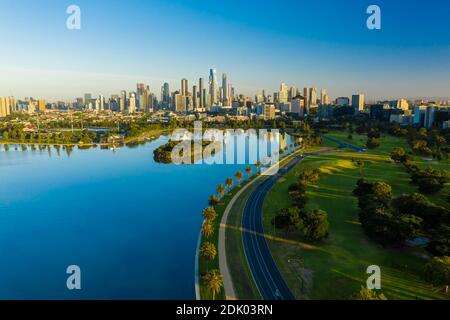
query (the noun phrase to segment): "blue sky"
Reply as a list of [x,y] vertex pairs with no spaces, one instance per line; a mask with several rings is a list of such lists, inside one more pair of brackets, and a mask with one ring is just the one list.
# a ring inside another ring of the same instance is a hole
[[[269,92],[276,91],[282,81],[298,87],[311,86],[327,88],[333,97],[360,92],[373,99],[423,96],[450,97],[450,2],[445,0],[412,1],[402,0],[348,0],[282,1],[226,0],[126,1],[74,0],[70,1],[40,0],[0,0],[0,37],[2,44],[0,55],[0,95],[31,96],[38,98],[67,100],[86,93],[110,95],[123,89],[132,90],[137,82],[147,82],[153,91],[159,94],[162,81],[170,82],[171,90],[180,88],[180,78],[188,78],[190,87],[201,76],[207,78],[209,67],[215,67],[219,73],[226,71],[237,92],[251,95],[264,89]],[[380,5],[382,15],[382,30],[372,32],[366,28],[366,8],[372,4]],[[82,29],[77,31],[66,30],[66,7],[76,3],[81,9]]]

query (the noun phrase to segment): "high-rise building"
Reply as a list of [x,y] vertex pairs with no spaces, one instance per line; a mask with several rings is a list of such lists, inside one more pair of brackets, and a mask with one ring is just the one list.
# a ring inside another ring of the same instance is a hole
[[303,96],[305,100],[305,107],[309,107],[310,105],[310,88],[305,87],[303,90]]
[[39,100],[38,103],[38,108],[39,112],[45,112],[46,110],[46,101],[44,100]]
[[356,95],[352,95],[352,106],[355,110],[355,112],[360,112],[364,110],[364,95],[362,94],[354,94]]
[[294,113],[298,114],[300,116],[304,116],[307,112],[306,107],[307,109],[306,101],[305,97],[301,96],[302,95],[298,95],[294,97],[291,102],[291,112]]
[[224,73],[222,75],[222,102],[224,106],[229,106],[229,89],[227,81],[227,75],[228,74]]
[[105,99],[103,95],[100,95],[99,98],[99,104],[100,102],[99,109],[97,110],[102,111],[104,110],[105,100]]
[[209,82],[209,106],[216,104],[218,101],[218,85],[217,80],[216,69],[210,69]]
[[130,92],[129,102],[129,106],[128,113],[130,113],[131,114],[136,112],[136,95],[133,91],[131,94]]
[[340,106],[349,106],[350,104],[350,99],[347,97],[338,97],[336,100],[336,104]]
[[278,102],[281,103],[286,103],[288,102],[289,92],[288,86],[284,83],[281,83],[279,92],[278,97]]
[[264,103],[264,119],[267,120],[275,119],[275,109],[276,109],[274,104],[272,103]]
[[145,84],[141,83],[138,83],[137,86],[137,90],[136,92],[137,96],[141,95],[141,93],[142,95],[145,89]]
[[199,78],[199,107],[201,108],[205,108],[206,106],[206,97],[204,85],[204,80],[203,78]]
[[290,101],[295,97],[297,96],[297,88],[294,86],[292,86],[289,90],[289,95],[288,100]]
[[170,105],[170,88],[168,83],[166,82],[165,82],[162,87],[161,90],[161,101],[164,107],[169,107]]
[[188,96],[188,80],[186,79],[182,79],[181,82],[181,95],[184,96]]
[[193,105],[193,109],[195,110],[199,108],[198,97],[198,89],[197,85],[194,85],[193,88],[192,97]]
[[317,89],[313,87],[314,88],[310,88],[309,93],[309,99],[310,107],[312,106],[316,106],[317,104]]
[[124,113],[126,111],[127,105],[127,95],[126,91],[122,90],[124,91],[121,91],[120,104],[120,112]]
[[10,114],[10,111],[8,99],[4,97],[0,97],[0,117],[5,117]]
[[88,93],[87,93],[85,94],[84,95],[84,103],[87,104],[92,100],[92,94]]
[[426,108],[425,115],[424,126],[429,129],[433,127],[435,119],[435,114],[436,108],[433,106],[429,106]]
[[321,104],[324,105],[329,105],[330,103],[330,98],[328,94],[326,89],[322,89],[321,92]]

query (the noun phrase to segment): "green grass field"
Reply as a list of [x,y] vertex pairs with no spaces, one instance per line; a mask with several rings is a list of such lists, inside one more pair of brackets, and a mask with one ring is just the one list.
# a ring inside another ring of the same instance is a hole
[[[362,173],[365,178],[387,182],[392,186],[395,195],[407,192],[414,192],[417,188],[409,183],[409,177],[402,167],[391,162],[388,156],[392,147],[399,146],[407,147],[406,142],[394,137],[382,137],[380,149],[366,154],[338,151],[325,155],[312,156],[304,160],[285,177],[279,181],[269,193],[264,204],[264,224],[274,258],[294,294],[300,299],[348,299],[364,286],[367,278],[366,270],[369,265],[377,265],[381,267],[382,275],[382,292],[390,299],[442,299],[449,298],[438,293],[421,279],[421,273],[427,258],[423,249],[388,250],[378,245],[366,237],[359,223],[357,213],[357,199],[351,194],[356,182],[361,176],[360,170],[354,166],[352,159],[360,159],[366,162]],[[278,210],[291,205],[287,188],[296,180],[295,173],[307,168],[321,168],[322,177],[316,186],[311,186],[308,191],[308,208],[320,208],[328,212],[330,224],[330,237],[323,243],[318,245],[304,242],[299,232],[287,235],[283,232],[274,230],[269,222]],[[366,138],[353,135],[354,139],[346,142],[361,146],[365,144]],[[332,135],[345,141],[347,134],[333,133]],[[442,199],[442,194],[430,199]]]

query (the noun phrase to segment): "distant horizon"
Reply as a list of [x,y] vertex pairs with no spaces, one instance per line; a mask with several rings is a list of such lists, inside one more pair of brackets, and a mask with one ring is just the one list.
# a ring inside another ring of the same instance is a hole
[[[219,2],[202,0],[146,1],[130,0],[126,3],[79,0],[75,3],[81,9],[81,30],[68,30],[66,26],[68,3],[59,4],[49,0],[34,1],[0,2],[0,36],[7,49],[0,51],[0,96],[29,97],[51,101],[70,101],[87,93],[106,96],[134,88],[135,84],[141,82],[149,85],[152,92],[159,96],[162,82],[168,82],[172,91],[179,89],[181,78],[189,79],[189,91],[201,76],[207,84],[209,68],[217,68],[219,82],[222,72],[227,73],[229,81],[239,93],[252,97],[264,90],[272,95],[283,81],[289,86],[325,88],[332,98],[360,93],[372,101],[425,96],[447,100],[450,93],[450,26],[447,19],[450,3],[434,0],[425,3],[379,0],[377,4],[381,10],[381,30],[369,30],[366,25],[368,1],[352,0],[343,1],[327,0],[309,1],[287,0],[281,5],[278,1],[269,0],[263,4],[256,0]],[[298,18],[290,13],[297,11],[307,13]],[[281,10],[268,10],[272,6]]]

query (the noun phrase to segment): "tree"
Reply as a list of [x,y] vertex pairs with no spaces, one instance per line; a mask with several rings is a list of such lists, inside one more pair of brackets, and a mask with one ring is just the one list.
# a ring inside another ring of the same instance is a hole
[[329,231],[329,227],[328,216],[326,212],[322,210],[316,209],[306,213],[304,217],[302,217],[303,221],[303,232],[306,238],[312,241],[320,241],[328,237]]
[[365,165],[365,162],[361,160],[357,160],[356,163],[356,164],[359,169],[361,178],[363,178],[363,169]]
[[212,270],[205,276],[204,280],[207,287],[211,293],[212,295],[212,300],[215,300],[215,296],[220,293],[221,290],[223,286],[223,280],[222,276],[218,270]]
[[214,222],[216,219],[217,218],[217,214],[214,208],[212,207],[208,207],[203,210],[203,216],[204,220],[211,222]]
[[220,197],[221,200],[224,195],[225,189],[225,188],[223,184],[219,184],[216,188],[216,190]]
[[217,252],[216,248],[214,244],[210,242],[204,242],[200,249],[200,255],[206,260],[207,268],[207,273],[208,271],[208,263],[215,259]]
[[450,286],[450,257],[435,257],[429,262],[425,265],[424,272],[424,277],[426,281],[436,286],[446,286],[448,291],[448,286]]
[[212,223],[210,222],[212,221],[205,221],[205,222],[202,227],[202,236],[206,238],[210,238],[214,233],[214,228]]
[[247,174],[247,175],[249,179],[252,173],[252,168],[249,166],[247,166],[245,170]]
[[233,186],[233,179],[231,178],[227,178],[225,184],[227,187],[228,188],[228,192],[230,191],[232,186]]
[[6,141],[10,140],[9,139],[9,132],[8,131],[4,131],[3,134],[3,139]]
[[302,222],[300,218],[300,210],[296,207],[289,208],[285,208],[280,210],[272,220],[271,223],[278,229],[284,230],[288,233],[296,230],[300,228]]
[[380,145],[380,139],[376,138],[370,138],[368,139],[366,144],[367,148],[371,149],[375,149],[379,147]]
[[376,291],[363,287],[361,287],[361,289],[359,293],[354,297],[354,300],[387,300],[387,298],[383,295],[385,294],[379,293],[379,295]]
[[238,182],[238,187],[242,186],[240,184],[240,183],[243,178],[243,173],[241,171],[237,171],[235,175],[235,177]]
[[406,154],[404,149],[400,147],[395,147],[397,148],[393,148],[390,156],[392,160],[398,163],[400,163],[404,162]]

